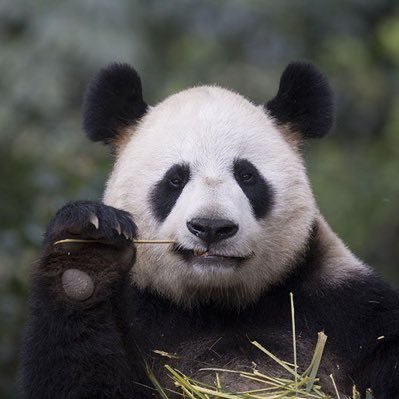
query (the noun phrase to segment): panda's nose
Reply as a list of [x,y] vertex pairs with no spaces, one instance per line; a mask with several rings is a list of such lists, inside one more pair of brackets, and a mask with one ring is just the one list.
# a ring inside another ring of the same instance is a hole
[[214,243],[231,237],[237,233],[238,229],[238,225],[233,222],[229,220],[221,219],[195,218],[187,222],[187,227],[190,232],[208,244]]

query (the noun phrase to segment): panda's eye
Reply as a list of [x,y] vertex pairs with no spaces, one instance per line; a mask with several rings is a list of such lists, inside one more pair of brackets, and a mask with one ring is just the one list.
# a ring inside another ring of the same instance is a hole
[[185,182],[180,178],[176,176],[175,176],[171,178],[170,177],[169,182],[171,187],[174,188],[180,188],[184,186]]
[[255,179],[254,175],[250,172],[241,172],[239,178],[240,176],[240,180],[244,183],[248,183],[246,184],[252,183]]
[[264,218],[273,204],[273,188],[252,162],[246,159],[235,159],[233,165],[233,171],[234,177],[237,183],[250,202],[256,218]]
[[179,197],[190,180],[190,169],[188,164],[184,163],[178,163],[180,164],[175,164],[170,167],[163,176],[154,186],[150,192],[150,196],[149,198],[154,214],[158,220],[163,221],[170,213]]
[[189,180],[190,174],[188,166],[184,164],[180,165],[176,165],[171,168],[165,176],[165,184],[166,182],[168,187],[172,190],[182,190]]

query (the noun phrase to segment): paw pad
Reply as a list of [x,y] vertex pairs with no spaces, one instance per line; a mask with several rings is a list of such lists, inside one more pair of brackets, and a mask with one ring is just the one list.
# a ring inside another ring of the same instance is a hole
[[62,286],[64,290],[66,295],[70,298],[79,301],[83,301],[89,298],[93,294],[94,288],[94,284],[92,278],[86,273],[80,270],[76,269],[68,269],[63,273],[62,278]]

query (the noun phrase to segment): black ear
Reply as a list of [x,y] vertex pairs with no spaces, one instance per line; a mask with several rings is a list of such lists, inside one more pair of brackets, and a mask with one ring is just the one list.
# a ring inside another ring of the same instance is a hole
[[303,138],[318,138],[322,137],[328,133],[333,125],[334,115],[334,105],[332,92],[327,79],[315,66],[309,63],[301,62],[293,62],[288,65],[282,74],[277,95],[270,101],[266,104],[266,108],[277,123],[279,125],[286,125],[288,130],[299,133]]
[[102,70],[93,78],[86,91],[83,107],[83,128],[89,138],[94,141],[101,141],[107,144],[110,143],[120,135],[123,128],[132,125],[146,113],[147,105],[143,100],[142,93],[142,88],[140,78],[135,70],[127,64],[121,64],[115,63]]

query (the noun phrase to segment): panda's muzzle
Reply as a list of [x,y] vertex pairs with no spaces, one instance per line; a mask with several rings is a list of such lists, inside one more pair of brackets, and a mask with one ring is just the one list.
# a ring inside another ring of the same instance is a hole
[[187,262],[194,261],[208,262],[212,263],[230,260],[236,262],[246,260],[249,256],[243,256],[236,254],[231,254],[218,250],[216,246],[221,242],[234,236],[239,229],[239,226],[233,221],[225,219],[194,218],[186,223],[187,227],[191,234],[192,234],[201,240],[201,244],[205,246],[205,248],[197,248],[189,249],[177,244],[174,245],[173,250],[182,256]]

